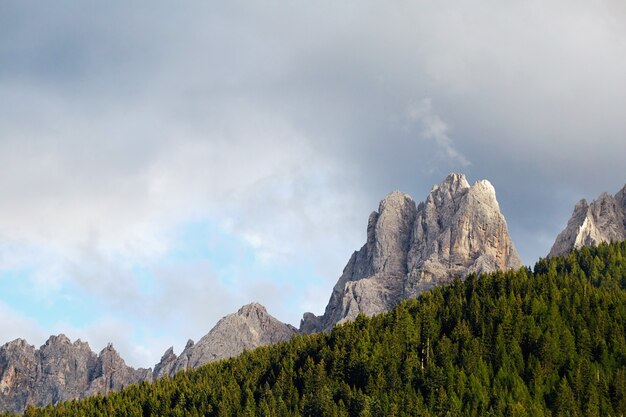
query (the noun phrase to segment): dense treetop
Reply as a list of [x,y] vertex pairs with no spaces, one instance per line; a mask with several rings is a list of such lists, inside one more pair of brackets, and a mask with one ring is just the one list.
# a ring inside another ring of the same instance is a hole
[[534,268],[479,276],[472,275],[402,303],[391,312],[370,318],[359,316],[355,322],[336,327],[329,333],[295,337],[291,341],[242,353],[239,357],[214,363],[152,383],[129,386],[121,392],[26,411],[25,416],[479,416],[618,416],[626,413],[626,242],[578,250],[564,257],[540,260]]

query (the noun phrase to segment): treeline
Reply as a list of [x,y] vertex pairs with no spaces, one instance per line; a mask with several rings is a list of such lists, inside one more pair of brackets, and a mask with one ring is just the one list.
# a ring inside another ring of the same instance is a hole
[[246,352],[236,358],[215,363],[149,384],[131,386],[118,393],[26,411],[26,416],[380,416],[619,416],[626,415],[626,242],[582,249],[562,258],[540,260],[533,271],[526,268],[511,272],[468,277],[403,303],[389,313],[370,318],[359,316],[355,322],[339,326],[330,333],[296,337],[291,341]]

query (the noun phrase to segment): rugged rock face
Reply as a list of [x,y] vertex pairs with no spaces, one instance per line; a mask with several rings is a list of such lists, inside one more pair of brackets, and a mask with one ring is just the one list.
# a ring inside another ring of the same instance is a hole
[[[173,350],[173,346],[166,350],[166,351],[161,358],[160,362],[155,366],[153,375],[155,380],[161,378],[166,375],[170,375],[173,373],[173,369],[177,361],[177,357]],[[190,341],[192,344],[194,342]],[[189,346],[189,341],[187,345]]]
[[555,242],[550,251],[549,257],[565,254],[574,249],[578,249],[584,246],[594,246],[603,242],[613,242],[626,240],[626,185],[614,196],[604,193],[590,204],[584,199],[580,200],[576,205],[572,215],[566,227],[557,237]]
[[152,374],[151,370],[141,369],[135,370],[127,366],[110,344],[98,355],[92,352],[88,344],[79,340],[72,342],[63,334],[56,336],[51,336],[45,344],[38,350],[20,338],[0,347],[0,411],[22,412],[28,404],[40,406],[76,398],[80,398],[100,392],[106,394],[113,390],[118,390],[123,386],[145,380],[151,380]]
[[166,375],[171,375],[180,370],[198,367],[210,361],[231,357],[239,354],[245,349],[251,349],[289,339],[298,332],[294,327],[283,323],[271,316],[261,304],[253,303],[242,307],[238,312],[222,318],[213,329],[196,344],[190,340],[179,357],[175,355],[172,348],[168,349],[154,369],[135,369],[129,367],[110,344],[97,355],[90,348],[88,344],[79,340],[72,343],[65,335],[53,336],[38,350],[20,338],[0,347],[0,412],[22,412],[28,404],[43,406],[71,399],[87,397],[99,393],[105,395],[131,384],[160,378]]
[[252,349],[260,346],[267,345],[290,339],[298,332],[294,327],[283,323],[271,316],[263,306],[257,303],[252,303],[242,307],[238,312],[227,316],[221,319],[212,330],[195,344],[190,340],[180,356],[176,357],[171,348],[166,351],[161,361],[155,368],[155,378],[174,373],[183,369],[196,368],[209,362],[238,355],[245,349]]
[[463,277],[472,272],[478,273],[519,268],[522,264],[508,233],[506,222],[500,211],[493,186],[485,179],[470,186],[463,174],[451,174],[438,186],[433,187],[425,202],[418,205],[407,195],[397,191],[390,194],[381,202],[378,211],[371,214],[368,223],[366,244],[358,251],[354,252],[335,286],[323,316],[317,317],[311,313],[306,313],[301,322],[300,331],[311,332],[330,329],[336,324],[354,319],[360,312],[371,315],[388,310],[402,300],[416,295],[437,285],[448,283],[456,277]]
[[124,361],[110,343],[107,347],[100,352],[96,365],[92,370],[92,375],[93,379],[83,396],[88,396],[95,395],[99,392],[105,395],[112,391],[118,391],[127,385],[144,381],[152,381],[152,370],[148,369],[140,368],[136,370],[126,365]]
[[29,402],[37,381],[39,362],[38,353],[35,348],[22,339],[17,339],[0,347],[0,410],[5,411],[14,411],[18,412],[24,409]]

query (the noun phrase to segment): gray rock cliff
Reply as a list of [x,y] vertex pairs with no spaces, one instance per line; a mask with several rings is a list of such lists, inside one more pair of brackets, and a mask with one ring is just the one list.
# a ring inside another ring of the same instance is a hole
[[335,325],[354,319],[360,313],[371,315],[389,310],[402,300],[412,297],[435,286],[450,282],[457,277],[463,277],[472,272],[478,273],[520,268],[522,264],[508,233],[506,222],[500,211],[493,186],[485,179],[470,186],[463,174],[451,174],[439,185],[433,187],[425,202],[418,205],[406,194],[396,191],[388,195],[380,204],[378,210],[370,215],[367,230],[367,241],[361,249],[353,253],[333,290],[324,314],[320,317],[306,312],[301,322],[300,330],[307,333],[323,330],[329,330]]
[[151,380],[152,372],[148,369],[135,370],[127,366],[110,344],[98,356],[91,350],[88,344],[79,340],[72,343],[64,334],[57,336],[51,336],[39,350],[20,338],[0,347],[0,411],[22,412],[28,404],[40,406],[97,394],[99,392],[104,394],[130,384],[145,380]]
[[556,240],[549,253],[549,257],[565,254],[574,249],[578,249],[584,246],[594,246],[604,242],[613,242],[626,240],[626,185],[618,193],[613,196],[606,193],[602,194],[589,205],[584,198],[577,203],[565,229],[557,236]]
[[190,339],[181,355],[177,357],[171,348],[166,351],[154,369],[134,369],[129,367],[110,344],[98,354],[94,353],[86,343],[79,340],[72,343],[65,335],[52,336],[39,350],[20,338],[0,347],[0,412],[22,412],[28,405],[43,406],[68,400],[82,398],[100,393],[105,395],[131,384],[160,378],[185,369],[195,368],[209,362],[238,355],[245,350],[290,339],[298,330],[273,318],[261,304],[253,303],[244,306],[237,312],[221,319],[212,330],[195,344]]
[[38,353],[34,347],[22,339],[17,339],[0,347],[0,411],[21,412],[29,403],[37,382],[39,363]]

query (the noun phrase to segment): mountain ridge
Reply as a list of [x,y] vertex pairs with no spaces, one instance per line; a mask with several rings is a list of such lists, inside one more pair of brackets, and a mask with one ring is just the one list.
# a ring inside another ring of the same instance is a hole
[[165,352],[160,362],[155,366],[154,377],[158,378],[167,375],[171,376],[178,371],[195,368],[211,361],[223,359],[234,356],[245,350],[289,339],[297,333],[297,329],[290,325],[281,322],[269,314],[264,306],[258,303],[250,303],[243,306],[235,313],[226,316],[219,320],[211,330],[196,343],[190,340],[179,356],[174,355],[172,346]]
[[574,249],[578,249],[584,246],[594,246],[604,242],[613,242],[626,240],[626,185],[613,196],[605,192],[589,204],[585,198],[581,199],[575,206],[572,214],[564,230],[559,233],[550,251],[548,256],[556,256],[564,254]]
[[[475,181],[471,186],[463,174],[449,174],[441,184],[433,186],[425,201],[418,204],[407,194],[396,190],[387,195],[368,219],[366,244],[352,254],[333,290],[324,314],[318,317],[312,313],[304,313],[299,330],[270,316],[265,307],[257,303],[246,304],[236,312],[220,319],[214,327],[196,343],[190,339],[180,355],[176,355],[172,347],[166,350],[153,370],[128,367],[110,343],[97,354],[81,339],[72,342],[64,335],[52,336],[38,349],[19,338],[0,347],[0,410],[21,412],[28,404],[43,405],[115,391],[127,385],[144,381],[148,382],[214,361],[235,356],[243,351],[289,339],[297,334],[331,330],[336,325],[352,320],[362,313],[369,316],[390,310],[402,300],[414,298],[423,292],[469,274],[517,269],[522,265],[499,207],[494,187],[488,180]],[[626,239],[626,186],[613,196],[604,193],[590,204],[583,199],[576,206],[567,227],[559,235],[552,249],[572,245],[558,254],[583,246],[595,246],[599,243]]]
[[63,334],[52,336],[38,349],[23,339],[17,339],[0,346],[0,410],[20,412],[29,404],[43,405],[52,404],[71,399],[116,391],[127,385],[143,381],[151,381],[152,370],[143,368],[135,369],[128,367],[110,343],[98,354],[92,351],[88,344],[79,339],[73,342]]
[[0,411],[21,412],[29,405],[41,406],[117,391],[128,385],[141,382],[151,382],[164,376],[172,376],[179,371],[196,368],[209,362],[236,356],[245,350],[289,339],[298,332],[296,328],[281,322],[269,314],[264,306],[258,303],[250,303],[243,306],[236,312],[225,316],[196,344],[190,339],[180,356],[175,355],[172,347],[166,350],[159,363],[152,368],[133,368],[128,366],[110,343],[97,354],[90,347],[88,343],[78,339],[73,342],[64,334],[53,335],[38,349],[23,339],[19,338],[0,346]]

